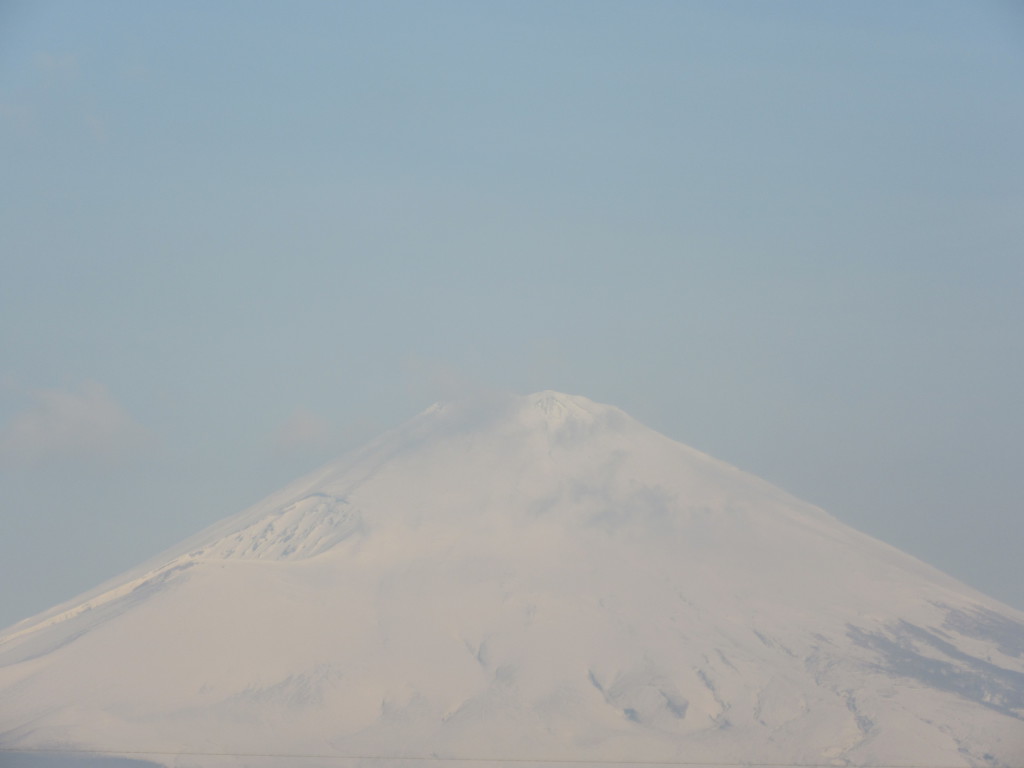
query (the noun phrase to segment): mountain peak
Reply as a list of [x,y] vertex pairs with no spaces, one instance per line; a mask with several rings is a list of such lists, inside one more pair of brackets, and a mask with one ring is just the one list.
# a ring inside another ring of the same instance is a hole
[[610,406],[601,405],[583,396],[572,395],[551,390],[544,390],[524,396],[530,405],[548,413],[559,412],[591,413],[596,410],[607,410]]
[[552,390],[544,390],[523,397],[520,415],[527,424],[542,425],[550,430],[558,430],[570,425],[593,425],[600,421],[606,421],[611,414],[625,415],[611,406],[599,404],[582,396],[565,394]]
[[626,414],[613,406],[596,402],[585,397],[548,389],[525,395],[487,393],[435,403],[421,413],[419,417],[391,434],[391,438],[401,442],[407,440],[411,432],[419,437],[474,433],[480,436],[488,433],[505,435],[534,433],[562,439],[572,435],[582,438],[604,427],[618,432],[627,424],[639,425]]
[[152,750],[159,744],[200,751],[211,743],[226,752],[481,756],[526,761],[697,761],[738,763],[1008,766],[1019,753],[1024,697],[1024,617],[764,482],[643,426],[617,408],[548,389],[524,396],[480,397],[441,404],[93,593],[0,635],[0,748],[55,746]]

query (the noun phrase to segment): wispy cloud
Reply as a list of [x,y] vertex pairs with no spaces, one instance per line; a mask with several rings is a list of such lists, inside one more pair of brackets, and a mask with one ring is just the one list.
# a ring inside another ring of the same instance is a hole
[[36,116],[33,108],[27,105],[8,101],[0,101],[0,126],[8,127],[20,134],[28,134],[34,126]]
[[306,409],[300,408],[295,410],[287,420],[273,434],[273,446],[280,451],[293,451],[314,448],[321,448],[327,445],[331,438],[332,431],[328,422],[324,419]]
[[16,92],[5,93],[0,103],[0,128],[13,132],[16,137],[23,139],[36,137],[54,126],[77,128],[84,136],[101,145],[109,139],[108,118],[88,84],[89,79],[84,77],[78,57],[74,54],[65,52],[38,51],[30,60],[37,76]]
[[85,117],[85,121],[92,138],[98,143],[105,143],[108,138],[108,132],[106,122],[97,110],[94,108],[89,110]]
[[67,461],[108,464],[124,459],[151,441],[147,432],[110,394],[103,386],[95,382],[85,382],[77,391],[65,389],[43,389],[29,392],[30,406],[17,414],[0,431],[0,465],[8,467],[41,465],[56,461]]
[[44,74],[51,84],[58,82],[67,82],[78,79],[80,72],[78,60],[74,54],[68,53],[57,53],[46,51],[39,51],[34,57],[34,63],[37,70]]
[[429,404],[429,402],[463,400],[488,389],[467,375],[463,370],[441,359],[410,355],[404,362],[405,383],[408,391],[417,404]]

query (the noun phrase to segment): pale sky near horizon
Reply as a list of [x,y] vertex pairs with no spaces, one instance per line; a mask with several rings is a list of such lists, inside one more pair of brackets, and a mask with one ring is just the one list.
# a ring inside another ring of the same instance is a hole
[[1011,2],[288,2],[15,2],[0,5],[0,535],[0,628],[89,589],[441,399],[484,388],[525,392],[551,388],[615,404],[655,429],[767,479],[996,597],[1024,610],[1024,451],[1024,6]]

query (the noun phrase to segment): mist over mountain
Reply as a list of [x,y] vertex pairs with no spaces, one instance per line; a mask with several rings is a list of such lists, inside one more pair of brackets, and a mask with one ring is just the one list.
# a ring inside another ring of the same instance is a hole
[[404,425],[84,596],[9,628],[0,637],[0,746],[10,749],[57,747],[156,754],[169,765],[204,765],[194,753],[213,752],[580,761],[654,761],[862,765],[1013,766],[1024,756],[1024,615],[751,475],[660,435],[616,408],[548,390],[524,397],[435,405]]

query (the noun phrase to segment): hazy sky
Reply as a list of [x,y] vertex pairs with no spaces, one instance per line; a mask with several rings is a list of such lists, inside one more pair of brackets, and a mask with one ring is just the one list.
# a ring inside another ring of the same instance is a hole
[[1013,2],[436,2],[31,2],[0,4],[0,626],[83,592],[442,398],[485,387],[524,393],[550,387],[618,405],[653,428],[757,474],[1011,604],[1024,609],[1024,89],[1024,8]]

